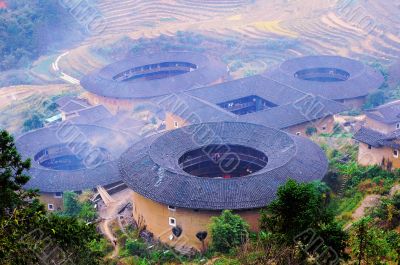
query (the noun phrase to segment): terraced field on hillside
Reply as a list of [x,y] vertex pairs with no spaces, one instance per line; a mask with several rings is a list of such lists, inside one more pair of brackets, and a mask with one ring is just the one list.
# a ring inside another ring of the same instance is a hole
[[140,28],[157,27],[170,23],[197,23],[203,21],[211,20],[216,17],[221,16],[225,16],[233,12],[239,12],[245,8],[252,1],[246,0],[205,0],[201,1],[195,0],[181,0],[171,1],[149,0],[145,1],[137,0],[131,0],[113,1],[108,0],[104,1],[99,1],[97,7],[104,15],[107,22],[107,27],[104,34],[113,33],[128,32],[140,30]]
[[[179,33],[191,32],[201,35],[204,40],[201,44],[194,43],[192,48],[206,49],[222,57],[231,66],[238,69],[232,75],[236,78],[264,71],[287,59],[304,55],[324,54],[348,56],[369,63],[378,63],[389,68],[389,72],[396,76],[391,78],[391,84],[400,80],[400,15],[400,2],[389,0],[376,1],[364,0],[234,0],[91,0],[92,5],[102,14],[107,24],[106,28],[101,34],[88,37],[84,42],[73,48],[53,54],[48,58],[58,58],[58,54],[69,53],[58,61],[59,71],[78,79],[90,71],[116,60],[97,51],[102,49],[106,50],[123,49],[118,53],[128,52],[140,38],[159,43],[160,39],[171,38],[179,39]],[[43,82],[56,80],[57,74],[51,68],[51,61],[37,62],[31,69],[31,74],[36,74]],[[127,38],[132,40],[128,46],[121,48],[117,43]],[[60,79],[60,84],[65,82]],[[59,91],[63,90],[62,84]],[[234,45],[226,45],[230,42]]]
[[[338,1],[328,1],[316,0],[308,1],[306,6],[301,0],[290,1],[276,0],[271,1],[233,0],[150,0],[146,1],[136,0],[98,0],[96,8],[103,14],[107,24],[105,31],[100,35],[88,39],[84,44],[89,47],[104,40],[117,39],[124,35],[135,39],[142,38],[155,39],[162,35],[173,36],[179,31],[187,31],[196,32],[221,41],[234,40],[239,43],[234,48],[238,52],[243,52],[265,65],[264,70],[288,58],[304,55],[317,54],[335,54],[352,57],[367,62],[378,62],[384,65],[389,65],[398,59],[400,52],[400,6],[392,1],[369,1],[365,0],[353,1],[342,0]],[[80,46],[60,63],[72,75],[79,77],[91,70],[106,63],[100,59],[87,48]]]

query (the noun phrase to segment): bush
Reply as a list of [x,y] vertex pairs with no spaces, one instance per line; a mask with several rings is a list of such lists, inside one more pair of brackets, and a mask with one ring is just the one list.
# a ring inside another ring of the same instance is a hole
[[30,118],[26,120],[23,124],[24,129],[23,129],[25,132],[36,129],[41,128],[44,126],[43,117],[36,113],[34,113]]
[[384,92],[380,90],[381,91],[379,91],[372,93],[369,95],[367,97],[366,103],[364,104],[363,109],[368,109],[376,107],[380,105],[384,104],[385,100],[385,96]]
[[221,258],[217,259],[214,263],[214,265],[240,265],[240,262],[239,261],[235,259],[225,258]]
[[150,259],[152,262],[152,264],[166,264],[170,262],[172,262],[176,260],[176,256],[175,255],[172,251],[168,250],[155,250],[157,251],[152,251],[150,254]]
[[102,253],[104,256],[112,252],[113,248],[113,247],[110,242],[105,239],[106,238],[101,238],[101,239],[96,241],[96,240],[91,241],[89,244],[90,249],[93,251]]
[[314,127],[307,127],[306,130],[306,134],[307,136],[311,136],[315,134],[316,132],[317,134],[317,129]]
[[126,250],[128,251],[130,255],[137,256],[144,256],[142,255],[146,253],[147,248],[146,244],[138,240],[135,240],[127,239],[125,245]]
[[64,208],[63,213],[64,215],[72,217],[73,216],[75,217],[79,215],[80,212],[82,207],[78,200],[78,196],[75,192],[67,191],[63,193],[63,204]]
[[344,251],[346,244],[347,235],[335,221],[333,213],[329,207],[330,197],[330,190],[325,184],[320,182],[306,183],[299,183],[294,180],[288,180],[286,184],[280,187],[277,192],[277,198],[267,206],[267,210],[261,212],[260,225],[261,231],[267,232],[271,232],[276,240],[284,245],[293,247],[296,243],[295,240],[306,244],[301,235],[310,230],[322,237],[324,242],[321,248],[327,247],[331,247],[335,250],[339,257],[345,256]]
[[239,246],[246,242],[248,238],[249,234],[249,225],[238,215],[232,213],[232,211],[226,210],[218,217],[212,217],[210,227],[212,239],[212,246],[215,250],[223,253],[227,253],[234,248]]

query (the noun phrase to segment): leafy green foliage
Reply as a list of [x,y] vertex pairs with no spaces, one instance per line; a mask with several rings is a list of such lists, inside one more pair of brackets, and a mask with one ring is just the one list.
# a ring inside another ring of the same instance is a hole
[[128,239],[125,244],[125,247],[130,255],[138,256],[145,252],[147,248],[147,245],[141,241],[139,240],[134,240]]
[[49,235],[53,238],[54,242],[58,246],[66,252],[64,253],[69,253],[74,264],[94,264],[99,263],[102,253],[90,249],[90,245],[93,240],[100,240],[100,235],[97,233],[95,225],[84,222],[73,217],[53,215],[49,215],[44,221],[40,223],[40,227],[44,234]]
[[307,136],[311,136],[315,134],[316,132],[317,134],[317,129],[314,127],[307,127],[306,130],[306,134]]
[[350,240],[350,244],[352,248],[352,252],[359,264],[385,264],[384,262],[385,258],[384,257],[388,252],[390,247],[385,239],[385,235],[384,231],[372,225],[372,220],[368,217],[364,217],[353,225]]
[[0,131],[0,138],[0,210],[0,256],[1,264],[9,265],[42,264],[58,263],[83,265],[92,264],[101,264],[102,252],[92,248],[94,241],[100,240],[100,236],[96,231],[95,226],[74,217],[45,214],[44,206],[36,199],[37,193],[29,191],[22,191],[22,187],[30,178],[23,173],[29,169],[30,164],[29,160],[23,161],[17,151],[12,137],[6,131]]
[[292,242],[293,238],[309,228],[318,227],[319,223],[328,221],[333,216],[326,210],[326,206],[324,198],[326,195],[320,194],[313,184],[308,184],[298,183],[293,180],[289,180],[287,183],[279,188],[277,194],[277,198],[267,206],[267,211],[262,212],[261,226],[262,230],[270,231],[272,232],[281,234],[286,242]]
[[31,98],[30,102],[35,109],[33,110],[29,110],[29,111],[26,115],[28,118],[24,121],[23,126],[23,131],[25,132],[36,129],[44,127],[45,121],[45,119],[53,116],[57,114],[57,105],[54,101],[58,98],[57,97],[51,98],[53,99],[43,100],[42,96],[37,98]]
[[383,91],[381,90],[378,91],[373,93],[372,93],[367,96],[367,99],[363,107],[363,109],[370,109],[376,107],[385,103],[385,95]]
[[233,212],[225,209],[220,216],[211,218],[210,228],[212,239],[212,248],[219,252],[226,253],[234,248],[239,246],[246,242],[248,238],[249,234],[249,225],[238,215],[231,213]]
[[87,222],[94,221],[97,217],[97,213],[92,204],[88,202],[83,202],[81,205],[81,209],[78,215],[78,217]]
[[214,263],[214,265],[239,265],[241,264],[239,260],[230,258],[221,258],[217,259]]
[[34,264],[38,262],[38,258],[36,253],[41,253],[43,248],[43,242],[38,239],[28,235],[32,234],[35,230],[37,225],[44,216],[44,207],[36,200],[28,207],[22,207],[16,208],[11,212],[5,215],[0,218],[0,259],[4,265]]
[[157,245],[153,245],[150,249],[147,244],[141,239],[137,239],[127,238],[124,243],[119,245],[125,246],[121,250],[119,256],[126,258],[134,256],[138,263],[133,264],[141,264],[140,261],[144,264],[181,264],[181,261],[185,259],[184,257],[181,257],[177,254],[171,249],[169,249],[161,244]]
[[[396,170],[392,172],[385,170],[378,166],[371,166],[365,167],[352,163],[338,166],[339,173],[348,176],[348,179],[346,183],[347,188],[360,189],[360,191],[366,192],[368,191],[372,193],[384,194],[388,192],[390,188],[394,183],[396,179],[400,176],[400,172]],[[363,188],[362,185],[367,182],[371,183]]]
[[63,216],[76,217],[86,222],[89,222],[94,221],[97,217],[97,213],[92,204],[88,201],[80,202],[78,198],[78,195],[74,192],[68,191],[63,193],[63,202],[64,210],[59,214]]
[[37,113],[32,113],[29,119],[25,120],[23,124],[23,128],[24,132],[44,127],[44,125],[43,116]]
[[[268,205],[266,210],[261,212],[260,227],[262,231],[271,232],[278,243],[290,246],[303,239],[298,240],[296,239],[307,231],[311,231],[324,240],[324,246],[333,248],[340,257],[344,257],[344,250],[346,246],[347,235],[336,222],[332,211],[328,207],[330,200],[330,189],[324,184],[319,182],[309,183],[299,183],[290,179],[287,183],[279,188],[277,194],[277,198]],[[301,242],[306,245],[309,242]]]
[[79,213],[81,209],[81,206],[78,200],[78,196],[75,192],[69,191],[67,191],[63,193],[63,204],[64,208],[63,213],[64,214],[68,216],[77,216]]
[[26,192],[21,189],[28,182],[29,178],[26,174],[26,170],[30,169],[30,160],[23,161],[15,146],[13,137],[7,131],[0,131],[0,218],[5,215],[6,211],[11,211],[21,205],[26,204],[25,200],[34,197],[35,193],[31,191]]
[[7,12],[0,13],[0,30],[1,34],[0,43],[0,72],[11,68],[26,67],[31,60],[35,59],[46,51],[51,41],[64,39],[65,29],[69,27],[68,24],[72,19],[65,21],[68,16],[67,12],[59,5],[57,1],[35,0],[26,1],[24,0],[14,0],[10,1],[6,1],[8,4]]
[[90,249],[95,252],[100,253],[102,253],[103,256],[105,256],[111,252],[112,252],[113,248],[112,244],[104,238],[99,239],[101,240],[93,240],[88,244]]
[[382,221],[381,226],[385,227],[386,228],[393,229],[400,225],[400,194],[398,193],[391,197],[382,199],[381,203],[380,204],[377,208],[375,208],[371,215],[373,217],[378,218]]

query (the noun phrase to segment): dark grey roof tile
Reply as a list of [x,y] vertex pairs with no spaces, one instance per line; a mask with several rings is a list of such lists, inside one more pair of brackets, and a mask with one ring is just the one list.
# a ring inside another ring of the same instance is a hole
[[[380,72],[358,61],[347,58],[336,56],[308,56],[293,59],[282,63],[279,67],[266,72],[264,75],[274,80],[309,94],[335,100],[351,99],[365,96],[379,88],[384,83],[384,78]],[[338,69],[346,72],[350,75],[347,80],[334,82],[323,82],[304,80],[295,75],[302,70],[317,69],[315,68]]]
[[[258,125],[246,123],[221,122],[192,125],[187,128],[182,128],[151,137],[133,146],[122,155],[119,164],[120,172],[125,183],[136,192],[154,201],[183,208],[216,210],[227,209],[247,209],[264,207],[273,199],[279,186],[284,184],[289,178],[295,179],[302,182],[322,179],[327,171],[327,160],[322,150],[308,139],[290,135],[284,132]],[[215,137],[207,138],[206,143],[234,144],[245,145],[259,150],[265,153],[269,159],[267,166],[261,170],[248,176],[230,179],[220,179],[199,177],[193,176],[183,171],[177,163],[178,158],[185,152],[199,147],[199,143],[193,140],[193,135],[187,131],[204,131],[210,129]],[[254,138],[257,134],[259,138]]]

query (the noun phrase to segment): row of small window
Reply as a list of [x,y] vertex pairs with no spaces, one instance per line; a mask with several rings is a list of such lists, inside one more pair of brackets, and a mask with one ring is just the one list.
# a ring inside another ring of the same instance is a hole
[[[399,150],[395,149],[393,151],[393,157],[398,158],[399,156]],[[368,149],[372,149],[372,146],[370,145],[368,145]]]
[[[63,197],[63,193],[61,192],[55,192],[54,194],[54,198],[61,198]],[[52,204],[48,204],[48,209],[49,211],[53,211],[54,209],[54,205]]]
[[[176,227],[176,219],[172,217],[169,217],[169,225],[175,227]],[[172,211],[176,211],[176,207],[172,206],[168,206],[168,210]]]
[[172,217],[169,217],[169,225],[175,227],[176,227],[176,219]]

